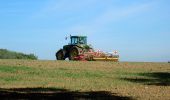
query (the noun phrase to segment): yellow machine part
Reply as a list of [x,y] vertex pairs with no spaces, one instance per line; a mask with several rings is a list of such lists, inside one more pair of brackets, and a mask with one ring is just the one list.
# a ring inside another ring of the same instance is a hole
[[93,60],[96,61],[111,61],[118,62],[119,60],[119,58],[115,58],[105,57],[104,58],[100,57],[94,57]]

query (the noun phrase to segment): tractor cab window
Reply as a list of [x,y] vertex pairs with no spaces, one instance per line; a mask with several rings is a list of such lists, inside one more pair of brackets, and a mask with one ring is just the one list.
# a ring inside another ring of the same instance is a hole
[[71,44],[87,44],[87,41],[86,37],[71,37]]
[[71,40],[71,44],[78,44],[78,38],[76,37],[72,37]]
[[80,37],[79,40],[79,44],[87,44],[87,40],[86,37]]

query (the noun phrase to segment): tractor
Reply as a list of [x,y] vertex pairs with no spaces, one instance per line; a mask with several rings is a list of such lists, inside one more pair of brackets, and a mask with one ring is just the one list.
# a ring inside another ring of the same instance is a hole
[[119,56],[117,51],[109,52],[104,52],[99,50],[95,51],[94,50],[91,45],[88,45],[87,42],[87,36],[70,36],[70,40],[71,40],[69,44],[64,46],[63,47],[63,48],[57,51],[56,55],[56,59],[59,60],[66,60],[64,59],[69,58],[69,60],[84,61],[111,61],[118,62],[119,60]]
[[87,43],[87,36],[70,36],[70,40],[71,40],[69,44],[68,45],[64,45],[62,49],[59,50],[56,54],[56,59],[59,60],[66,60],[64,59],[69,58],[69,60],[74,60],[76,56],[77,57],[79,55],[85,53],[83,52],[88,52],[89,50],[93,50],[93,48],[89,45]]

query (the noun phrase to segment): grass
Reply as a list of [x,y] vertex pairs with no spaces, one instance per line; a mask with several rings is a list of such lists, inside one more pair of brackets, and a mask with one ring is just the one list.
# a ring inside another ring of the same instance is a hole
[[[89,85],[92,89],[93,85],[97,85],[93,88],[102,88],[108,85],[109,86],[119,84],[123,84],[123,82],[116,78],[123,74],[123,72],[115,72],[111,70],[109,71],[85,70],[75,69],[67,68],[52,68],[54,69],[48,68],[39,68],[23,66],[0,66],[1,78],[1,82],[0,84],[2,87],[1,83],[6,84],[5,86],[9,87],[13,87],[13,83],[18,83],[16,84],[18,85],[15,84],[14,87],[20,86],[20,84],[24,82],[26,86],[28,85],[32,86],[35,85],[36,82],[38,82],[37,86],[43,87],[47,87],[50,85],[54,87],[56,87],[56,86],[60,88],[62,87],[73,86],[70,88],[74,89],[89,89]],[[32,84],[29,83],[31,82]],[[56,85],[51,85],[54,84]]]
[[[81,92],[94,91],[108,91],[123,96],[131,97],[141,99],[144,97],[147,99],[152,99],[156,98],[163,99],[168,99],[170,95],[169,96],[170,90],[170,74],[169,72],[170,68],[170,64],[166,63],[130,63],[126,62],[122,63],[106,62],[78,62],[56,61],[43,61],[11,60],[0,60],[0,90],[3,89],[9,90],[12,88],[16,89],[17,88],[33,88],[33,90],[37,88],[41,88],[48,89],[52,88],[55,89],[66,89],[70,91],[77,91]],[[157,94],[150,94],[155,92]],[[163,97],[159,95],[165,95]],[[146,89],[149,88],[149,91]]]

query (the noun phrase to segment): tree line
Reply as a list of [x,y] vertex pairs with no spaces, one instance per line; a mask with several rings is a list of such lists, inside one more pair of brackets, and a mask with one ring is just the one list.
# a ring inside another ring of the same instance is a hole
[[18,52],[12,51],[5,49],[0,49],[0,59],[27,59],[36,60],[39,58],[33,54],[26,54]]

